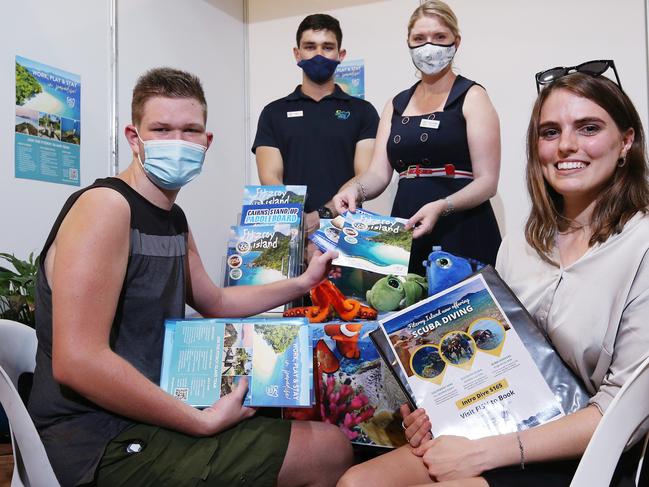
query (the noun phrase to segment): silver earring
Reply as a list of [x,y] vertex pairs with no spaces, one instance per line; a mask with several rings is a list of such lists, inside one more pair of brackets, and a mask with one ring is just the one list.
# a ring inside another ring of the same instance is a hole
[[618,159],[617,166],[620,167],[620,168],[625,166],[626,162],[626,154],[624,154]]

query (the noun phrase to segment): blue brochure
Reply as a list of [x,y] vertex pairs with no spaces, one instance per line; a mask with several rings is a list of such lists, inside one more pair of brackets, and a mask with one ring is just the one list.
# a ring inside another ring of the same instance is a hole
[[286,318],[276,319],[253,318],[249,319],[210,319],[166,320],[160,384],[161,388],[181,400],[195,407],[209,407],[222,396],[231,392],[241,377],[248,377],[249,386],[244,402],[246,406],[297,407],[311,407],[313,395],[312,344],[307,320],[299,318]]

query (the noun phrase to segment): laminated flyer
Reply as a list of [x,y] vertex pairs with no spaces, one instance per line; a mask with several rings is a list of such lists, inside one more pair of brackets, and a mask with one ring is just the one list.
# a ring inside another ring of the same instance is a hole
[[[390,348],[389,353],[393,359],[388,362],[417,407],[423,407],[431,417],[433,435],[457,435],[474,438],[507,433],[530,428],[564,416],[563,408],[541,373],[481,272],[459,283],[381,321],[382,329]],[[380,348],[380,340],[374,340]]]
[[244,402],[245,406],[306,407],[311,406],[313,393],[312,347],[308,322],[303,319],[254,319],[212,319],[166,320],[160,385],[163,390],[195,407],[209,407],[223,395],[231,392],[242,376],[248,377],[249,386]]
[[298,259],[299,245],[299,233],[296,227],[286,224],[279,224],[275,225],[243,226],[231,226],[226,262],[225,286],[269,284],[290,277],[290,270],[294,260]]
[[345,222],[342,228],[338,243],[339,257],[333,261],[334,265],[346,266],[387,275],[392,274],[405,276],[408,272],[408,267],[413,233],[405,228],[406,219],[380,215],[359,208],[354,213],[348,212],[344,214]]

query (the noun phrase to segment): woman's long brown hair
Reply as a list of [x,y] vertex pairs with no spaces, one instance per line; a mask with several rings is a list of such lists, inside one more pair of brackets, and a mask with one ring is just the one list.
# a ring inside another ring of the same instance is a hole
[[626,156],[626,161],[622,167],[617,167],[612,177],[600,194],[593,210],[589,246],[604,242],[611,236],[620,232],[631,217],[639,211],[646,211],[649,204],[649,186],[647,180],[647,164],[644,132],[638,113],[627,95],[613,82],[607,78],[579,73],[573,73],[559,79],[541,91],[534,106],[527,132],[527,162],[526,174],[528,191],[531,198],[532,208],[525,227],[526,240],[537,252],[541,258],[556,265],[551,258],[557,231],[568,222],[563,216],[563,198],[547,182],[543,176],[538,151],[540,113],[544,103],[553,91],[563,89],[589,100],[600,106],[611,116],[620,132],[624,133],[631,127],[634,131],[634,140]]

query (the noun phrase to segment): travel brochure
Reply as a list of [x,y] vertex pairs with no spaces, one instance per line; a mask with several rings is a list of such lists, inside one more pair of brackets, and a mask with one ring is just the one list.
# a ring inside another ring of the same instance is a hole
[[294,261],[297,257],[297,249],[299,245],[299,233],[297,228],[289,224],[278,224],[274,225],[236,226],[231,227],[228,242],[226,262],[227,270],[225,278],[225,286],[251,285],[266,284],[291,277],[291,269],[295,267]]
[[313,323],[309,325],[311,330],[315,367],[314,385],[316,402],[312,408],[284,409],[283,418],[322,421],[337,425],[353,444],[389,448],[401,446],[406,443],[401,423],[399,408],[406,400],[397,382],[384,364],[368,334],[379,326],[378,321],[339,322],[334,321],[325,323]]
[[208,407],[224,395],[231,392],[241,377],[247,377],[249,384],[244,402],[245,406],[308,407],[313,404],[313,367],[311,338],[308,323],[305,319],[297,318],[270,319],[251,318],[247,319],[190,319],[166,320],[160,384],[161,388],[179,399],[195,407]]
[[[303,257],[303,210],[306,197],[306,186],[289,185],[285,186],[251,186],[244,186],[242,211],[239,225],[231,227],[225,266],[224,287],[232,286],[266,284],[297,276],[301,273]],[[285,307],[278,307],[275,311],[282,311]]]
[[334,219],[321,221],[321,227],[310,238],[319,249],[323,251],[336,249],[339,253],[338,258],[333,261],[334,265],[350,267],[381,274],[407,275],[412,241],[412,233],[405,228],[406,219],[380,215],[358,208],[354,213],[348,212]]
[[[519,336],[512,321],[504,311],[494,293],[496,286],[501,294],[505,286],[492,268],[488,267],[482,271],[441,292],[402,311],[390,315],[381,321],[381,328],[371,335],[384,359],[401,383],[413,406],[425,408],[431,418],[433,435],[458,435],[475,438],[527,429],[564,416],[564,408],[544,378]],[[541,339],[538,346],[545,346],[546,342]],[[530,322],[524,322],[525,326],[536,326]],[[528,314],[518,314],[528,320]],[[489,285],[486,278],[496,285]]]

